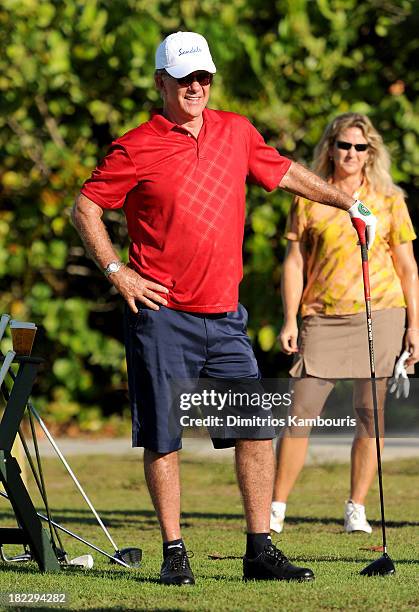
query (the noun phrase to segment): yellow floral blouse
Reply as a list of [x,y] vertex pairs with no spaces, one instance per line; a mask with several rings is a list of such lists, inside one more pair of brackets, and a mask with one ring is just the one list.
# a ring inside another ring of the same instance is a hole
[[[298,197],[294,202],[288,217],[285,236],[288,240],[305,243],[305,273],[306,281],[301,303],[301,317],[317,314],[332,315],[345,315],[357,313],[365,309],[360,250],[357,244],[357,236],[347,212]],[[369,263],[372,305],[373,310],[379,310],[406,306],[401,284],[394,267],[391,254],[391,247],[415,239],[416,237],[406,204],[400,192],[387,196],[369,191],[367,187],[363,187],[358,195],[377,217],[377,232],[374,244],[369,253]]]

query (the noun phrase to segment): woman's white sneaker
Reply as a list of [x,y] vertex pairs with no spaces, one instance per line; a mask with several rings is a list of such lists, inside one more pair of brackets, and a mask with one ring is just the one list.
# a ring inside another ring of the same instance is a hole
[[369,534],[372,533],[372,528],[366,518],[365,506],[361,504],[357,504],[349,500],[345,505],[344,528],[347,533],[353,533],[351,532],[361,531]]
[[282,502],[278,502],[274,501],[271,505],[270,524],[270,529],[277,533],[281,533],[283,529],[286,507],[286,503]]

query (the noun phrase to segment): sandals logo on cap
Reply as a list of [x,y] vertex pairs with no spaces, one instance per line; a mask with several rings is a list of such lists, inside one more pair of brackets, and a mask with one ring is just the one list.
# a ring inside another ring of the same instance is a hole
[[359,203],[358,208],[358,210],[362,215],[367,216],[371,214],[371,213],[367,207],[361,203]]
[[196,46],[197,47],[192,47],[191,49],[187,49],[185,50],[181,48],[180,47],[179,52],[178,55],[180,56],[185,54],[196,53],[202,52],[202,49],[200,47]]

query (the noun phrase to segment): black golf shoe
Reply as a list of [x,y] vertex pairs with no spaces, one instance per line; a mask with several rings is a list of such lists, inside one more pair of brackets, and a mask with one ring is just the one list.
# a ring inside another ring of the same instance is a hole
[[193,553],[189,553],[182,549],[181,551],[169,554],[163,561],[160,573],[160,582],[165,585],[175,585],[179,586],[184,585],[194,585],[195,581],[194,576],[189,563],[189,557],[193,556]]
[[290,563],[287,557],[274,545],[270,543],[266,545],[263,552],[253,559],[243,557],[243,580],[265,580],[310,581],[314,579],[314,575],[311,569],[298,567]]

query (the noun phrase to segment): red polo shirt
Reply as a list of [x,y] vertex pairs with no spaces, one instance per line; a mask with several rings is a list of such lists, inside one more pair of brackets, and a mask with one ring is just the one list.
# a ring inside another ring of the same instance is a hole
[[270,191],[276,188],[292,162],[266,144],[259,133],[245,117],[232,113],[205,109],[203,126],[197,139],[159,114],[155,114],[151,119],[113,142],[107,155],[83,186],[81,193],[105,209],[124,208],[131,242],[129,256],[130,264],[141,276],[159,283],[169,289],[168,304],[170,308],[186,311],[216,313],[236,310],[238,302],[238,287],[242,277],[242,247],[245,211],[245,181],[257,184]]

